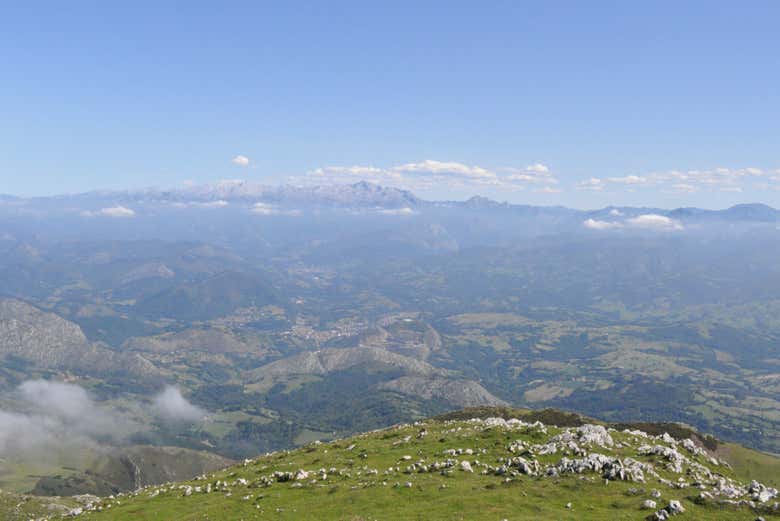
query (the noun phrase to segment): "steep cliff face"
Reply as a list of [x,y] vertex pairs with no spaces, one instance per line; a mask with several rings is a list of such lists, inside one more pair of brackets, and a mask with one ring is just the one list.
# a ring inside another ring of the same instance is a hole
[[0,298],[0,359],[12,359],[39,370],[69,371],[81,375],[105,375],[116,374],[144,378],[161,377],[160,371],[150,362],[138,354],[124,354],[113,351],[100,344],[89,342],[79,326],[53,313],[45,312],[20,300]]
[[78,326],[52,313],[47,313],[18,300],[8,299],[0,299],[0,354],[16,356],[42,367],[56,367],[74,362],[67,357],[77,352],[89,349],[89,342]]

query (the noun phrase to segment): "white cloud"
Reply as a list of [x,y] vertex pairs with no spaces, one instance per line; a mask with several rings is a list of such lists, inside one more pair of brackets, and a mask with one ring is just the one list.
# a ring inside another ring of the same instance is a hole
[[236,155],[231,161],[233,164],[244,167],[249,166],[250,162],[249,158],[243,155]]
[[301,211],[296,209],[288,210],[282,210],[271,204],[261,202],[257,202],[251,207],[250,212],[257,215],[268,216],[274,215],[297,216],[303,215]]
[[224,200],[217,200],[213,201],[200,203],[197,205],[204,208],[223,208],[229,206],[228,202]]
[[652,230],[673,231],[682,230],[683,228],[682,224],[675,220],[668,217],[656,214],[644,214],[625,221],[626,225],[636,228]]
[[679,193],[694,193],[698,191],[698,187],[691,184],[683,183],[678,183],[671,186],[673,191]]
[[623,227],[622,223],[616,222],[611,222],[592,219],[588,219],[583,222],[583,226],[590,229],[597,230],[601,230],[614,229]]
[[403,173],[440,174],[446,174],[459,176],[470,179],[495,179],[497,175],[493,172],[480,166],[470,166],[456,162],[444,162],[432,160],[426,160],[416,163],[408,163],[397,166],[390,170]]
[[560,193],[563,191],[561,189],[555,188],[548,186],[542,188],[534,190],[535,193],[540,193],[555,194]]
[[384,215],[407,216],[415,215],[417,213],[413,209],[408,207],[392,209],[381,209],[376,212]]
[[119,205],[118,206],[105,208],[95,211],[82,211],[80,215],[87,217],[103,216],[113,218],[130,218],[135,216],[136,212],[129,208]]
[[624,214],[620,210],[616,209],[612,209],[611,211],[610,209],[609,215],[614,216],[623,216]]
[[534,172],[540,174],[546,174],[550,173],[550,168],[545,165],[540,163],[536,163],[526,167],[526,170],[530,172]]
[[19,391],[24,400],[47,414],[70,420],[74,420],[86,415],[95,405],[84,389],[76,385],[53,381],[39,380],[29,380],[20,385]]
[[258,202],[252,207],[250,211],[255,214],[262,215],[274,215],[279,213],[277,209],[272,205],[264,203]]
[[385,185],[415,190],[420,189],[431,189],[446,183],[449,188],[466,190],[481,187],[505,188],[512,190],[522,190],[526,185],[541,184],[555,184],[559,183],[547,165],[536,163],[520,168],[512,167],[493,169],[477,165],[470,165],[458,162],[427,159],[419,162],[411,162],[385,168],[361,165],[345,166],[326,166],[308,172],[306,176],[290,179],[295,182],[309,183],[313,182],[320,183],[325,179],[332,182],[342,182],[349,183],[358,180],[366,180]]
[[159,394],[153,399],[153,408],[156,414],[162,418],[168,420],[190,422],[196,422],[202,419],[206,414],[204,410],[190,403],[181,393],[176,387],[168,386]]
[[607,181],[609,182],[628,185],[639,185],[646,184],[649,182],[648,178],[640,176],[632,175],[628,175],[630,176],[608,178]]
[[43,458],[63,448],[93,446],[100,440],[123,437],[131,426],[130,422],[118,416],[115,411],[103,407],[97,402],[82,388],[76,385],[54,381],[40,380],[29,380],[19,385],[17,392],[25,412],[0,410],[0,459],[7,455],[17,456],[21,453],[29,453]]
[[[684,229],[683,225],[679,222],[666,216],[655,214],[645,214],[626,219],[622,221],[608,221],[592,219],[592,218],[583,221],[583,226],[589,229],[598,230],[633,229],[664,231],[679,231]],[[615,216],[622,216],[623,214],[619,210],[613,209],[609,214]]]
[[371,177],[377,175],[382,174],[383,170],[382,169],[370,166],[365,166],[356,165],[348,167],[339,167],[333,166],[315,169],[312,173],[318,176],[322,176],[338,174],[344,174],[362,178],[365,177]]
[[[0,410],[0,462],[6,457],[31,456],[44,460],[56,458],[64,451],[106,449],[106,443],[123,443],[133,434],[144,428],[136,419],[137,411],[149,408],[147,403],[123,400],[121,408],[113,407],[109,401],[97,401],[83,388],[74,384],[40,379],[24,381],[12,395],[15,399],[8,402],[15,405],[15,410]],[[169,387],[152,398],[152,411],[162,419],[189,422],[196,422],[208,413],[187,401],[175,387]]]
[[226,200],[215,200],[217,201],[196,202],[198,201],[184,202],[176,202],[170,203],[172,207],[179,208],[196,208],[213,209],[224,208],[230,205]]
[[504,178],[508,181],[515,182],[537,184],[558,184],[558,181],[547,166],[539,163],[520,168],[505,168],[501,170],[510,174]]
[[99,215],[115,218],[126,218],[133,217],[137,214],[135,211],[129,208],[120,205],[114,207],[104,208],[99,211]]
[[689,194],[702,190],[715,191],[730,191],[737,192],[744,188],[745,184],[760,178],[771,176],[772,172],[753,167],[741,168],[736,169],[719,167],[705,170],[673,170],[654,172],[644,175],[629,175],[621,177],[594,178],[578,183],[578,189],[602,190],[610,186],[616,187],[621,186],[628,191],[632,191],[640,187],[655,187],[670,193]]
[[602,179],[591,177],[589,180],[582,181],[577,184],[577,189],[579,190],[602,191],[605,187],[605,183]]

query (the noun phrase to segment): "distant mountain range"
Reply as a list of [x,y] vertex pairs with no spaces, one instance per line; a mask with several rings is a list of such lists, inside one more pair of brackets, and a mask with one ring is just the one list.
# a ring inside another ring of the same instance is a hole
[[260,203],[276,207],[301,209],[318,208],[419,210],[430,209],[462,209],[530,215],[565,216],[574,218],[611,219],[651,214],[681,221],[717,220],[751,222],[774,222],[780,220],[780,211],[764,204],[757,203],[737,205],[723,210],[711,210],[687,207],[674,209],[623,207],[611,207],[595,210],[577,210],[559,206],[545,207],[500,202],[481,196],[475,196],[465,201],[426,201],[406,190],[382,186],[364,181],[347,185],[296,186],[292,185],[271,186],[240,180],[228,180],[206,185],[196,185],[170,189],[152,188],[122,191],[94,191],[78,194],[45,197],[23,198],[0,194],[0,205],[53,208],[82,208],[93,210],[103,205],[171,205],[201,207],[216,207],[234,204],[250,205]]
[[[147,447],[177,447],[213,453],[233,460],[416,420],[466,406],[561,407],[618,422],[681,421],[725,439],[774,453],[780,452],[780,319],[780,224],[777,210],[757,203],[721,210],[608,207],[592,211],[503,203],[478,196],[465,201],[426,201],[409,192],[366,183],[321,187],[267,186],[237,181],[208,186],[89,193],[37,198],[0,197],[0,489],[57,494],[112,491],[202,473],[182,458],[151,453]],[[40,379],[65,381],[70,392],[87,393],[75,416],[59,407],[44,415],[44,402],[29,399],[24,386],[41,389]],[[78,446],[96,456],[108,448],[133,449],[96,468]],[[42,430],[47,436],[30,438],[32,459],[46,465],[31,467],[16,446]],[[179,390],[179,398],[159,404],[170,385]],[[64,435],[70,425],[78,427],[77,446]],[[56,453],[41,459],[39,452],[55,445]],[[160,414],[172,404],[182,413]]]
[[174,189],[164,189],[152,188],[123,191],[96,191],[70,196],[79,199],[110,199],[126,202],[175,202],[182,203],[197,202],[204,203],[222,201],[230,203],[253,203],[260,202],[285,206],[299,205],[304,206],[363,207],[399,208],[404,207],[416,207],[425,203],[409,191],[386,187],[364,181],[348,185],[334,185],[304,186],[286,185],[272,186],[240,180],[225,180],[212,184],[187,186]]

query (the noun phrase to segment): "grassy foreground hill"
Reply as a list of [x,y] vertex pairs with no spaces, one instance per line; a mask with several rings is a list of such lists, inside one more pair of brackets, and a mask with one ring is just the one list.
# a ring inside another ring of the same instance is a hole
[[102,499],[81,499],[84,504],[68,514],[79,519],[110,520],[221,520],[288,519],[349,520],[562,519],[570,520],[699,519],[710,520],[780,518],[777,489],[780,472],[780,459],[733,445],[725,445],[677,424],[645,424],[642,431],[631,425],[609,426],[575,415],[550,411],[527,412],[493,408],[482,408],[375,431],[328,443],[315,442],[300,449],[268,454],[190,481],[143,488],[135,492]]

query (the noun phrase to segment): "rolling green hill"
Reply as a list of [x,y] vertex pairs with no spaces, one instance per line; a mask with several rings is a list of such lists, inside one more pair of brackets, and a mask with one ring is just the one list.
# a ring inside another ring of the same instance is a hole
[[197,520],[304,519],[332,520],[455,519],[566,519],[570,520],[697,519],[719,520],[767,518],[780,518],[777,489],[780,473],[780,458],[725,444],[678,424],[654,424],[613,426],[559,411],[528,411],[494,408],[481,408],[375,431],[328,443],[315,442],[299,449],[268,454],[191,481],[148,487],[129,494],[93,501],[72,512],[75,518],[102,520]]

